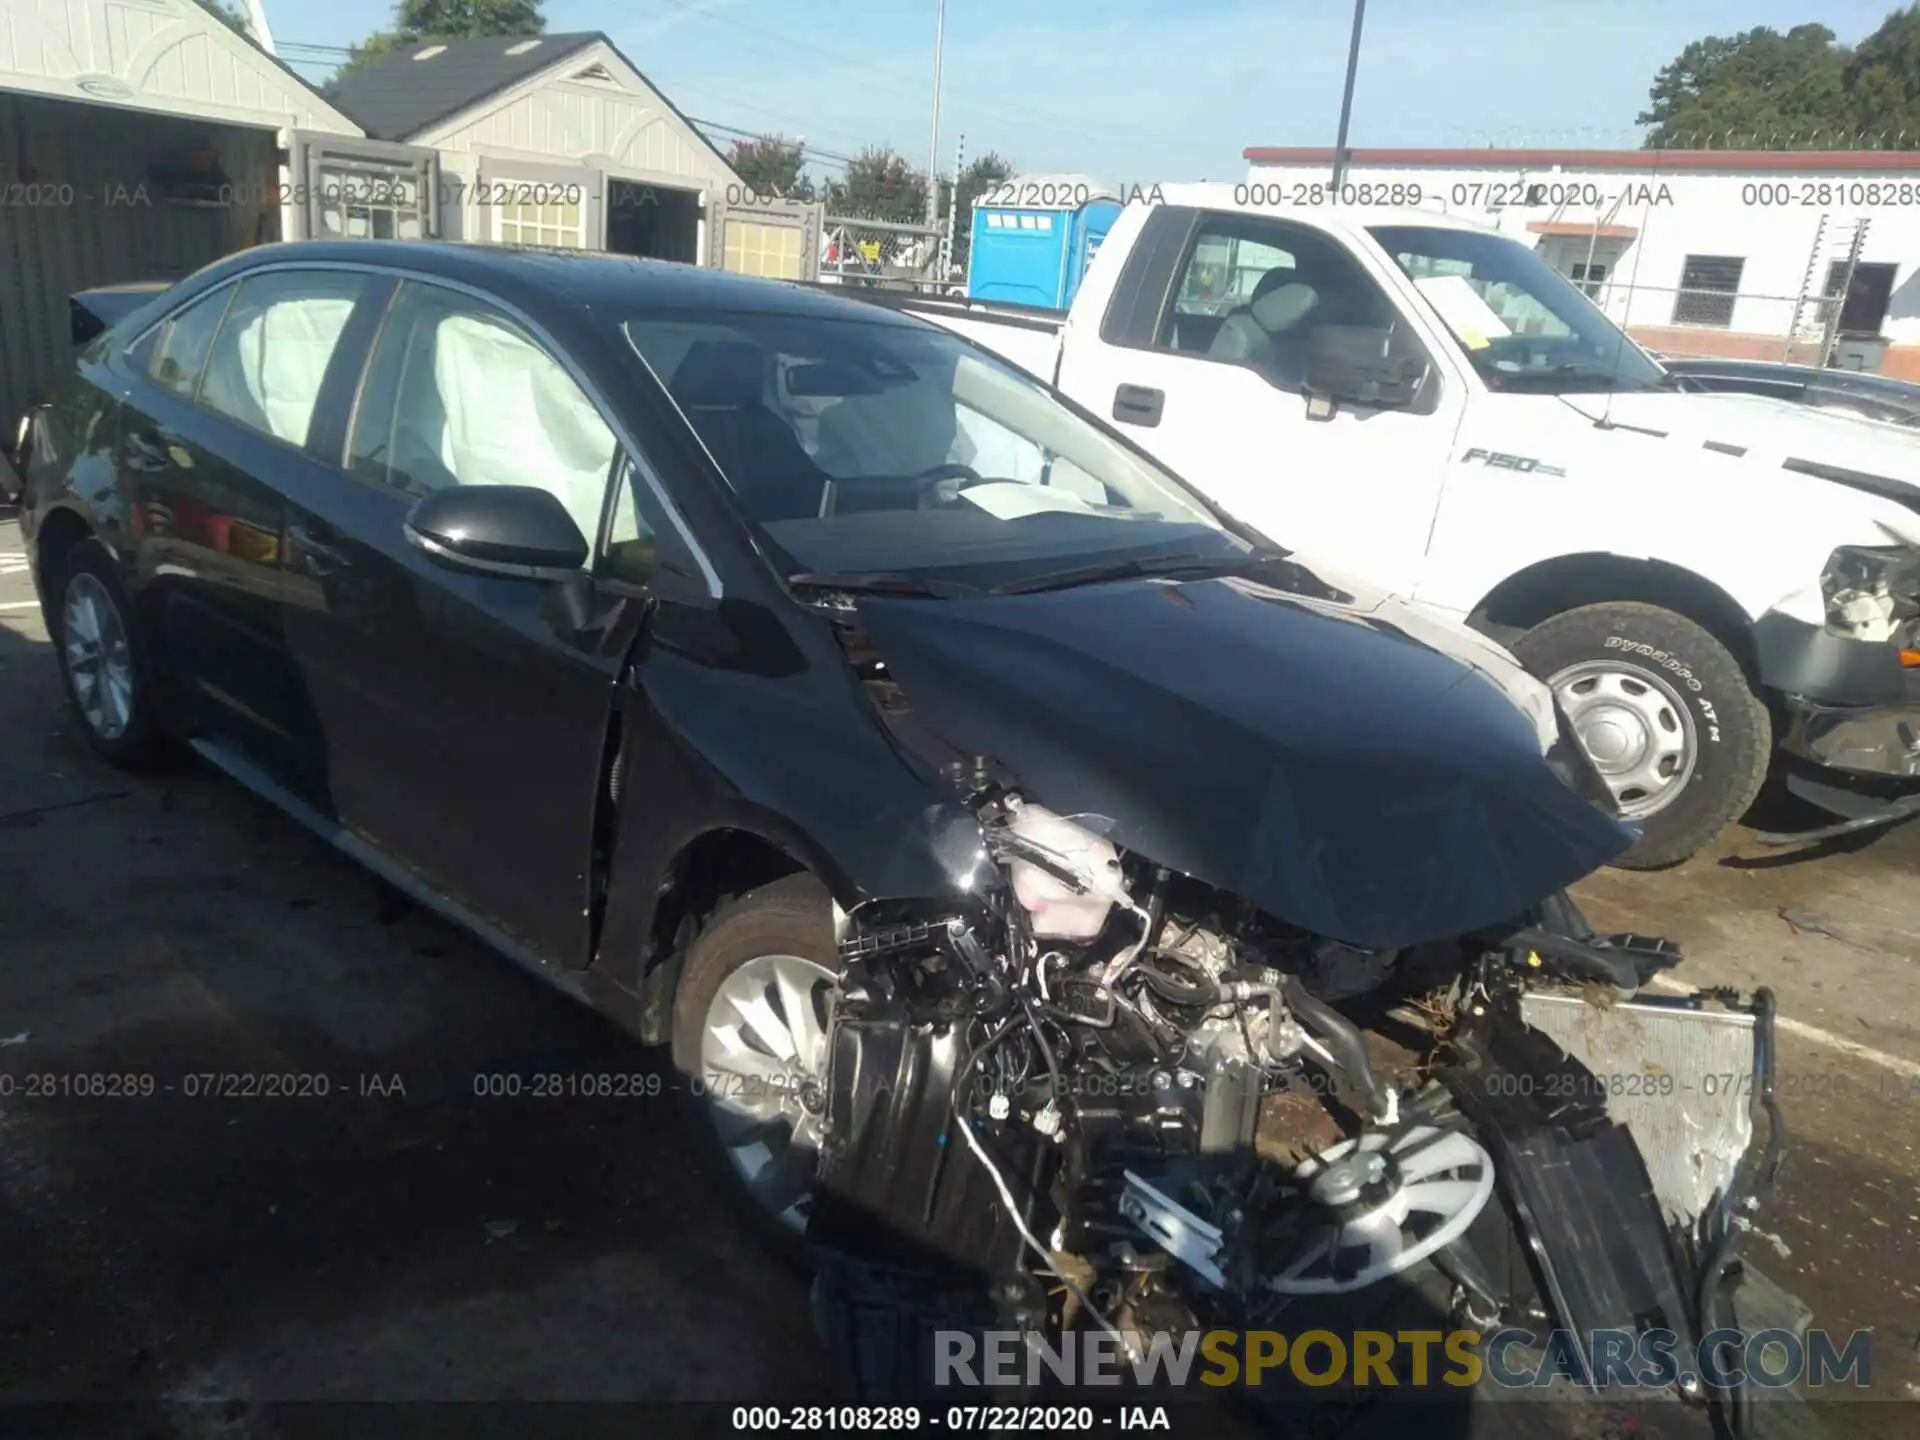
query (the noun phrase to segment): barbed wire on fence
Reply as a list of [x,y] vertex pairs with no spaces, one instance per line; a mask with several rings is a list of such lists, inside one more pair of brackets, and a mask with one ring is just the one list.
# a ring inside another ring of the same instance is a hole
[[1920,149],[1920,127],[1890,125],[1882,127],[1737,127],[1676,130],[1654,139],[1645,127],[1582,127],[1560,128],[1508,127],[1451,127],[1441,134],[1447,148],[1687,151],[1904,151]]

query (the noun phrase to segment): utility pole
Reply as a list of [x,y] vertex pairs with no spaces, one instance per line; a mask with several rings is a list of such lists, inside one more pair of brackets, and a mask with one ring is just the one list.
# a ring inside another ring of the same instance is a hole
[[944,232],[940,247],[937,280],[943,285],[950,279],[956,235],[959,183],[964,170],[965,138],[963,131],[958,138],[954,167],[951,195]]
[[935,225],[938,210],[939,172],[939,145],[941,90],[946,0],[937,0],[936,25],[933,72],[932,112],[929,163],[926,173],[928,189],[926,211],[926,225]]
[[1354,17],[1336,142],[1332,181],[1332,189],[1336,204],[1344,183],[1348,160],[1347,145],[1350,117],[1363,29],[1365,0],[1355,0]]

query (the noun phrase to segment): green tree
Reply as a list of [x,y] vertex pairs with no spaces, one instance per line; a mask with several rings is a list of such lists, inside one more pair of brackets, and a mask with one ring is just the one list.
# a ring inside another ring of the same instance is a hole
[[806,160],[804,142],[779,136],[767,135],[733,140],[726,157],[729,166],[757,196],[812,200],[812,185],[803,175]]
[[229,0],[198,0],[202,7],[235,32],[245,36],[248,31],[248,19],[243,9]]
[[915,224],[924,220],[927,195],[927,177],[889,146],[867,146],[847,165],[843,177],[829,184],[826,200],[830,211],[843,216]]
[[1888,16],[1879,29],[1859,45],[1846,65],[1844,78],[1850,120],[1862,133],[1881,136],[1880,145],[1920,146],[1920,5],[1911,5]]
[[969,259],[973,207],[978,198],[1011,177],[1016,172],[1013,163],[992,150],[973,160],[961,173],[954,197],[956,210],[954,222],[953,260],[955,264],[964,267]]
[[1650,92],[1650,105],[1637,122],[1653,127],[1645,138],[1646,147],[1756,148],[1785,146],[1790,136],[1803,145],[1817,130],[1837,139],[1839,130],[1853,128],[1846,81],[1851,51],[1836,43],[1835,33],[1825,25],[1813,23],[1793,27],[1785,35],[1763,26],[1730,37],[1712,36],[1693,42],[1673,61],[1658,72]]
[[394,22],[390,29],[377,32],[353,47],[338,73],[343,74],[368,61],[425,38],[469,38],[493,36],[527,36],[545,33],[546,21],[541,11],[542,0],[398,0],[394,7]]

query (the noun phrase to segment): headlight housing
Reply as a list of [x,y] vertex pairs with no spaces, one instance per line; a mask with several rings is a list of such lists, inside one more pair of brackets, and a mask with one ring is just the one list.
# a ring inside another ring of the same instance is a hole
[[1874,547],[1842,546],[1832,552],[1820,578],[1828,632],[1846,638],[1880,642],[1897,640],[1906,648],[1917,638],[1915,621],[1920,620],[1920,550],[1903,547]]

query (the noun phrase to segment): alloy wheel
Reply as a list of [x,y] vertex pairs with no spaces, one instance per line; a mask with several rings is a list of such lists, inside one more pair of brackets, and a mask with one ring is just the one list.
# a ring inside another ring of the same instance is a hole
[[110,741],[120,738],[126,731],[133,715],[135,676],[125,623],[110,593],[97,577],[83,570],[74,574],[66,587],[62,611],[62,641],[68,677],[76,704],[85,722],[99,739]]
[[731,1164],[755,1201],[782,1224],[797,1231],[806,1226],[825,1104],[826,1049],[837,977],[828,967],[796,955],[778,954],[752,958],[726,976],[708,1009],[701,1035],[701,1072],[695,1079]]

